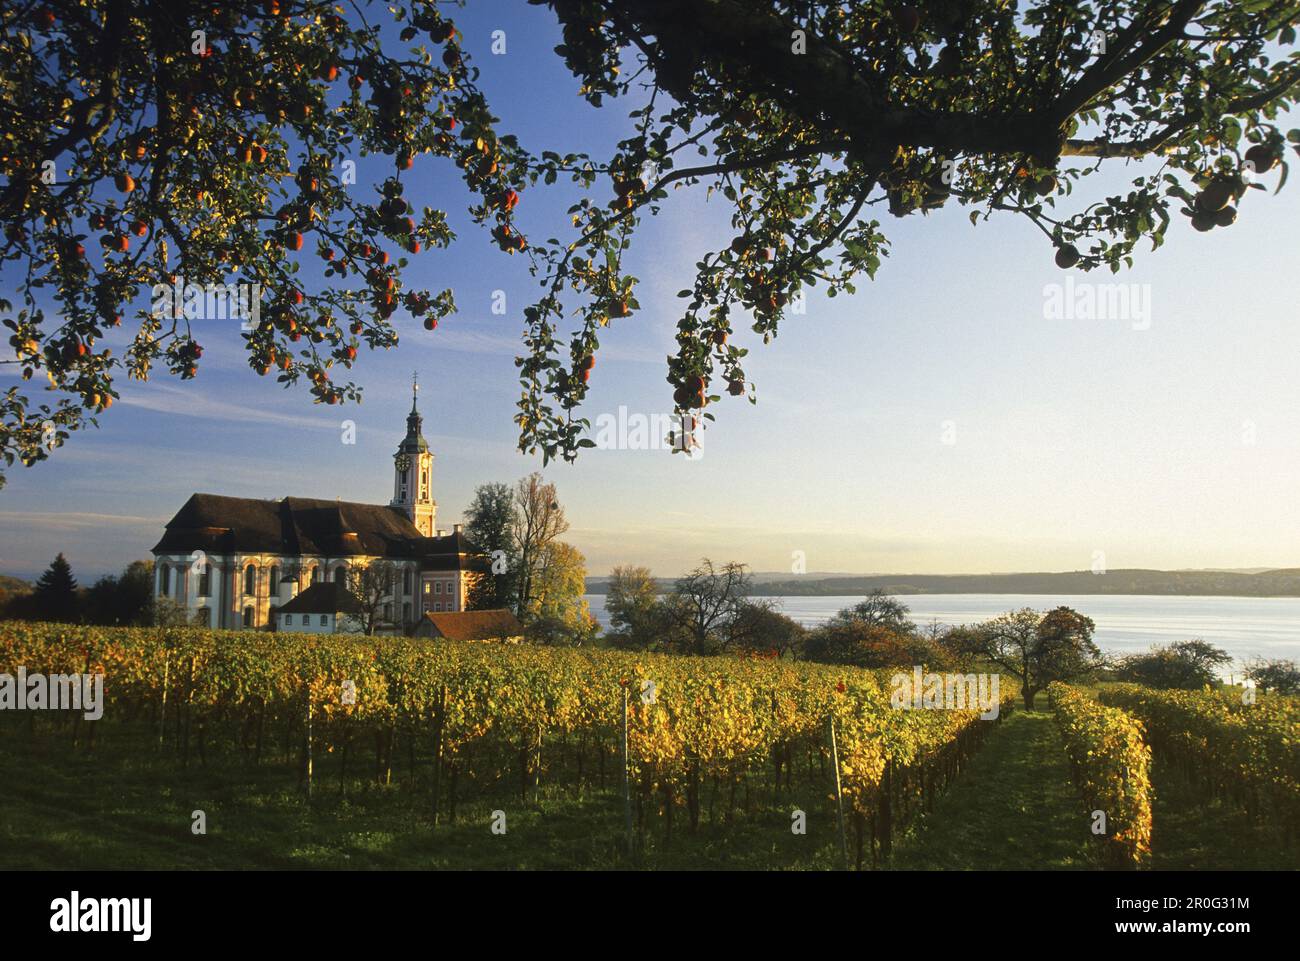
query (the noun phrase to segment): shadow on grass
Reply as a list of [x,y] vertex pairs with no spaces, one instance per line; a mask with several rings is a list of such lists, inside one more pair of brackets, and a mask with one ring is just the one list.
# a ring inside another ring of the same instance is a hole
[[1152,867],[1156,869],[1181,870],[1294,870],[1300,867],[1300,849],[1287,849],[1283,832],[1267,822],[1253,820],[1237,806],[1211,797],[1199,786],[1193,784],[1174,767],[1157,756],[1153,763]]

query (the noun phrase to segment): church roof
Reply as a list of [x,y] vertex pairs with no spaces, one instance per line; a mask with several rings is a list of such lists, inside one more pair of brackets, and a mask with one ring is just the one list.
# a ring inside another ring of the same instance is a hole
[[389,557],[426,558],[432,555],[457,555],[475,552],[473,547],[460,533],[426,539],[403,512],[390,506],[305,498],[287,497],[277,501],[195,493],[166,526],[163,537],[154,548],[153,553],[187,553],[197,549],[219,554],[235,552],[335,556],[363,555]]
[[421,569],[429,571],[462,570],[479,571],[486,573],[490,570],[490,562],[482,556],[482,551],[459,531],[438,537],[422,537],[412,545],[412,556],[421,558]]
[[325,613],[334,614],[339,612],[352,613],[361,613],[361,605],[353,595],[348,592],[345,585],[331,581],[313,584],[278,609],[278,613]]
[[425,612],[424,619],[427,625],[419,634],[459,641],[520,637],[523,633],[522,626],[512,613],[505,609],[460,612]]

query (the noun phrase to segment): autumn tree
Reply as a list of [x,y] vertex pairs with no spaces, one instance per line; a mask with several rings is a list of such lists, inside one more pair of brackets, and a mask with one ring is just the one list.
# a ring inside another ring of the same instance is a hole
[[977,633],[980,656],[1019,679],[1026,709],[1033,710],[1037,693],[1053,680],[1068,681],[1090,676],[1103,665],[1102,655],[1092,639],[1095,626],[1091,619],[1063,605],[1045,613],[1026,608],[1000,616],[981,625]]
[[[1061,268],[1119,270],[1142,243],[1160,246],[1176,213],[1201,232],[1230,225],[1247,195],[1283,183],[1287,142],[1300,147],[1300,130],[1281,130],[1277,122],[1294,100],[1300,64],[1293,54],[1300,3],[1185,0],[1027,0],[942,0],[917,6],[875,0],[548,0],[565,28],[560,52],[593,103],[630,100],[637,128],[596,171],[605,194],[578,205],[577,239],[537,249],[546,264],[543,296],[526,314],[520,442],[547,455],[573,457],[588,425],[576,414],[603,328],[637,311],[636,281],[621,265],[645,216],[704,191],[730,205],[735,236],[722,249],[700,251],[695,279],[683,289],[676,350],[667,367],[679,411],[711,409],[724,393],[753,399],[744,346],[731,337],[745,328],[768,343],[797,300],[819,289],[829,296],[853,292],[860,277],[873,277],[889,247],[881,219],[929,213],[949,203],[965,207],[973,224],[1001,214],[1025,219]],[[1128,164],[1128,189],[1102,192],[1093,173]]]
[[526,613],[530,636],[550,644],[583,644],[596,634],[597,625],[584,598],[586,573],[584,555],[571,545],[558,540],[546,545],[539,554],[540,562],[531,583],[531,599]]
[[847,664],[862,667],[876,667],[920,665],[935,669],[949,666],[954,658],[941,641],[941,633],[936,626],[922,633],[911,620],[908,605],[878,588],[855,604],[840,610],[823,624],[808,632],[804,645],[804,655],[807,659],[826,663]]
[[1140,683],[1152,688],[1198,690],[1218,682],[1222,670],[1233,662],[1232,656],[1222,649],[1201,640],[1190,640],[1163,646],[1154,646],[1149,651],[1124,657],[1119,664],[1115,674],[1118,679]]
[[[145,379],[159,366],[185,380],[197,375],[203,354],[195,320],[236,319],[252,370],[288,386],[305,382],[317,403],[358,400],[358,388],[342,379],[362,348],[389,348],[398,341],[393,320],[399,309],[432,327],[455,308],[452,291],[412,289],[403,281],[410,258],[452,241],[443,210],[411,202],[406,185],[437,158],[454,166],[472,197],[474,219],[492,227],[503,251],[524,249],[511,217],[529,162],[509,136],[499,136],[452,22],[426,1],[344,8],[316,0],[282,0],[214,5],[186,0],[53,0],[6,5],[0,13],[0,260],[17,283],[21,304],[0,303],[15,364],[24,380],[48,380],[60,399],[35,406],[18,386],[0,394],[0,447],[7,463],[41,461],[73,431],[97,420],[118,395],[117,374]],[[373,184],[357,183],[357,162],[368,154],[386,155],[392,173]],[[105,331],[125,324],[136,334],[120,358],[99,343]],[[299,275],[311,260],[323,267],[323,281],[307,283]]]
[[899,632],[883,625],[864,622],[850,623],[827,623],[809,632],[804,648],[806,659],[825,663],[846,664],[867,668],[920,666],[928,670],[943,670],[953,666],[954,660],[948,649],[925,634]]
[[1288,696],[1300,695],[1300,666],[1294,660],[1254,658],[1246,666],[1245,676],[1265,691]]
[[[1278,126],[1296,98],[1298,2],[1279,0],[935,0],[922,5],[855,0],[535,0],[558,20],[563,42],[556,48],[589,105],[631,112],[629,135],[597,156],[536,153],[497,129],[454,24],[426,0],[338,8],[315,0],[223,5],[147,0],[52,0],[42,5],[8,4],[0,14],[0,221],[5,232],[0,257],[15,278],[19,306],[2,312],[21,376],[48,378],[59,399],[35,406],[17,386],[0,395],[0,442],[7,462],[40,460],[112,403],[118,372],[145,378],[157,364],[183,379],[197,375],[203,351],[182,309],[140,303],[156,285],[255,282],[267,296],[259,319],[243,335],[250,366],[289,385],[304,381],[321,404],[356,400],[356,386],[333,379],[362,349],[391,347],[399,310],[433,325],[454,308],[453,292],[406,289],[406,258],[450,242],[445,195],[410,200],[406,184],[435,159],[455,164],[494,247],[528,254],[542,289],[522,317],[520,449],[570,459],[592,443],[581,411],[605,328],[638,312],[637,281],[623,262],[647,216],[706,194],[727,204],[735,234],[721,249],[699,251],[695,276],[685,283],[667,380],[679,413],[711,419],[724,394],[755,399],[740,331],[767,343],[800,299],[820,290],[833,297],[874,276],[888,250],[885,221],[959,204],[975,225],[994,216],[1021,217],[1061,268],[1120,270],[1144,243],[1158,248],[1179,216],[1197,232],[1228,228],[1264,190],[1281,187],[1300,132]],[[581,194],[545,242],[527,242],[513,214],[522,187],[563,181]],[[391,157],[395,172],[370,189],[346,188],[347,163],[361,152]],[[113,357],[98,341],[127,318],[137,333],[125,357]],[[298,270],[313,255],[326,267],[325,283],[302,283]],[[1117,190],[1093,175],[1116,166],[1129,181]]]
[[803,654],[808,632],[804,627],[792,618],[775,609],[770,602],[761,601],[742,604],[729,628],[723,649],[728,652],[764,656],[797,658]]
[[621,565],[612,569],[605,597],[605,608],[609,616],[611,640],[622,646],[645,648],[653,645],[656,622],[655,607],[658,600],[658,585],[648,567],[634,565]]
[[521,617],[526,616],[533,606],[540,576],[548,560],[547,551],[569,527],[554,484],[545,482],[540,472],[534,472],[517,482],[514,492],[515,514],[512,538],[518,571],[515,581],[515,595],[516,613]]

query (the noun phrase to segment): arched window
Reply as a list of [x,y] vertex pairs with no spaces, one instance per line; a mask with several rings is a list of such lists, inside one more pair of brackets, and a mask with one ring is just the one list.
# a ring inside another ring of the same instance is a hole
[[410,595],[412,590],[412,573],[409,568],[404,570],[403,575],[403,595]]
[[383,619],[386,621],[391,621],[392,617],[392,606],[391,602],[385,602],[383,606]]
[[209,608],[205,607],[201,607],[196,612],[196,625],[203,628],[209,628],[211,625],[211,612]]
[[256,568],[251,563],[244,569],[244,593],[251,595],[256,593]]
[[312,584],[318,583],[319,579],[319,567],[313,566],[308,569],[307,581],[309,585]]
[[276,596],[280,589],[280,568],[277,564],[270,567],[269,578],[269,595]]
[[334,582],[340,584],[345,583],[346,567],[341,565],[335,569],[333,577]]
[[403,602],[402,613],[403,624],[409,624],[411,620],[411,604],[408,602]]
[[251,606],[246,606],[243,611],[242,623],[244,627],[252,627],[254,622],[254,608]]
[[200,571],[198,590],[198,597],[209,597],[211,594],[211,585],[212,565],[204,563]]

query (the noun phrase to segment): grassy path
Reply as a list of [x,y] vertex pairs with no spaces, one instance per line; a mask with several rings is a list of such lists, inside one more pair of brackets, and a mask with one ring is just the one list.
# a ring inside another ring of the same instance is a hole
[[1017,869],[1088,869],[1096,866],[1090,847],[1088,827],[1071,780],[1065,754],[1051,713],[1016,711],[991,733],[985,744],[947,794],[936,801],[933,814],[923,819],[897,847],[893,863],[896,869],[996,870]]

